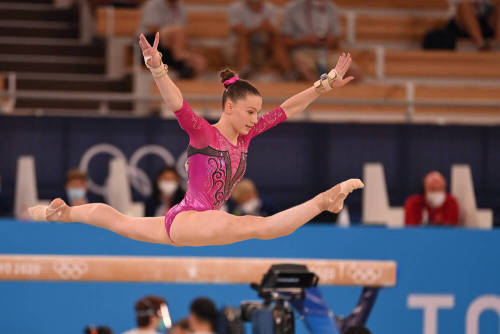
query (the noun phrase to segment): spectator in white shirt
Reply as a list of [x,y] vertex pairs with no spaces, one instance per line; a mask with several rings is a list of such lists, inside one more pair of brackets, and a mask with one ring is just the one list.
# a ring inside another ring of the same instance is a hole
[[243,78],[247,78],[260,66],[269,62],[268,59],[272,59],[274,65],[278,67],[281,73],[284,78],[289,78],[291,74],[291,66],[279,33],[278,26],[278,9],[272,4],[264,0],[241,0],[229,6],[228,19],[231,30],[231,40],[232,48],[227,48],[229,57],[236,57],[236,62],[239,69],[239,75]]

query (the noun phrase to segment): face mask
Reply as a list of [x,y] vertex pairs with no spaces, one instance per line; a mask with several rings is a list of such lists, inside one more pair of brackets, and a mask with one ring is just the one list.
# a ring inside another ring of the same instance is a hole
[[170,196],[177,190],[178,186],[177,182],[173,181],[161,181],[157,183],[160,190],[164,195],[169,196]]
[[171,328],[172,324],[168,308],[166,304],[162,304],[160,307],[159,313],[160,321],[156,329],[158,332],[165,333],[166,330]]
[[248,201],[241,205],[242,210],[247,214],[255,214],[259,207],[260,207],[261,203],[260,199],[256,198],[255,198]]
[[429,205],[433,208],[437,208],[441,206],[444,202],[446,197],[446,195],[444,191],[438,191],[434,192],[428,192],[426,195],[426,199]]
[[85,199],[86,193],[86,192],[85,188],[68,188],[67,191],[67,193],[69,200],[71,203],[82,199]]
[[162,318],[160,318],[160,320],[156,329],[157,332],[161,333],[165,333],[167,329],[167,327],[166,327],[164,322]]

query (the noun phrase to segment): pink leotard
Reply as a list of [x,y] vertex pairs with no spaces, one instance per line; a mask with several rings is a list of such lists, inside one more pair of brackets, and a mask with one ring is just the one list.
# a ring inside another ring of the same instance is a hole
[[188,157],[187,163],[188,169],[188,186],[186,194],[183,200],[168,211],[165,217],[166,230],[169,237],[172,224],[176,215],[183,211],[194,210],[198,211],[219,210],[224,203],[229,197],[234,186],[242,177],[246,168],[246,160],[249,144],[252,138],[286,120],[286,114],[281,107],[276,108],[260,117],[256,125],[245,135],[238,136],[237,145],[233,145],[220,133],[218,129],[212,126],[203,118],[195,114],[191,107],[184,101],[182,107],[175,114],[181,127],[188,133],[190,140],[187,153]]

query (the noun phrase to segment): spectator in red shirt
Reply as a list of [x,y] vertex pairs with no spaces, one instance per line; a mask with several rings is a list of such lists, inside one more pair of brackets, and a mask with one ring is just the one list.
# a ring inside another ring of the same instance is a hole
[[406,201],[405,206],[405,225],[419,225],[423,224],[456,226],[458,225],[459,213],[458,203],[454,197],[446,191],[446,181],[442,174],[437,171],[432,171],[425,176],[423,182],[423,193],[410,196]]

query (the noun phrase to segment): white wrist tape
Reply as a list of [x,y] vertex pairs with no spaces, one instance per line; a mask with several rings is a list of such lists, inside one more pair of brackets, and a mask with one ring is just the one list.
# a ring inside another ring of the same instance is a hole
[[[148,61],[153,58],[149,54],[148,56],[144,56],[144,61],[146,66],[151,72],[153,76],[153,77],[157,78],[162,76],[166,74],[168,71],[168,66],[164,64],[161,62],[161,65],[157,67],[153,67],[148,64]],[[160,57],[160,62],[162,57],[162,55],[159,51],[158,53]]]
[[150,69],[152,68],[148,63],[149,60],[152,59],[152,56],[144,56],[144,61],[147,68]]

